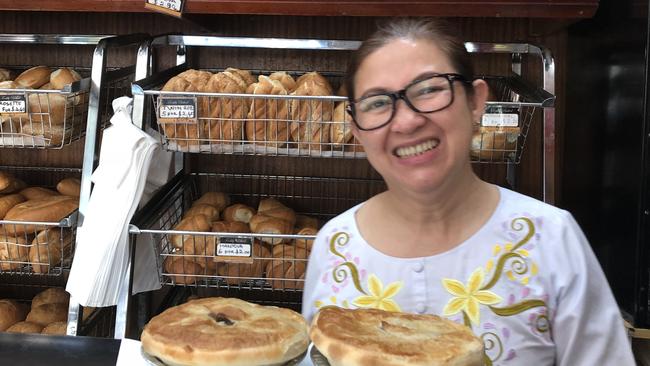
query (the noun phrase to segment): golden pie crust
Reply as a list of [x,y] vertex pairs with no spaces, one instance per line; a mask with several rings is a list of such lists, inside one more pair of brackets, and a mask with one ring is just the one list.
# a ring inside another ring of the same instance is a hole
[[405,366],[476,366],[483,365],[484,356],[483,343],[466,327],[435,315],[421,315],[386,311],[374,309],[358,309],[352,310],[329,306],[321,309],[313,319],[310,330],[310,336],[314,345],[328,360],[331,366],[396,366],[400,365]]
[[232,298],[203,298],[170,308],[152,319],[145,327],[141,337],[142,345],[145,352],[160,359],[168,365],[208,365],[212,366],[227,365],[235,366],[280,365],[304,353],[309,343],[307,323],[301,315],[292,310],[270,306],[263,306]]

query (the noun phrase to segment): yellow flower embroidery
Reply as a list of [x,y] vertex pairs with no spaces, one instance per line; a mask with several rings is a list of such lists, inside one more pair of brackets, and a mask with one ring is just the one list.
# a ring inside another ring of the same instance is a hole
[[370,295],[363,295],[356,298],[352,303],[357,307],[381,309],[382,310],[400,312],[401,310],[398,304],[394,300],[390,299],[395,296],[401,289],[403,285],[402,281],[390,283],[385,289],[381,281],[373,274],[371,274],[368,279],[368,288]]
[[484,279],[484,272],[483,268],[479,267],[470,275],[467,286],[465,286],[459,281],[452,279],[443,279],[443,285],[448,292],[456,297],[450,299],[443,310],[443,316],[451,316],[461,311],[465,312],[473,324],[478,325],[480,320],[480,304],[489,305],[497,304],[501,302],[502,298],[490,291],[480,290],[482,284]]

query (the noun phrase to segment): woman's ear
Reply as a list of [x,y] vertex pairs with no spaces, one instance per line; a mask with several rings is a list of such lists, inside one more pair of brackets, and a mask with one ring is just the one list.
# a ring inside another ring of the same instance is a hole
[[482,115],[483,115],[489,91],[487,83],[481,79],[477,79],[472,82],[474,92],[471,98],[471,102],[470,107],[472,109],[473,121],[475,122],[480,121]]

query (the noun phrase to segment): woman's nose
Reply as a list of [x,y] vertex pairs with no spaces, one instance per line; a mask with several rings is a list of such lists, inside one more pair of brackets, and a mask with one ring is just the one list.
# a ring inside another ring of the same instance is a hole
[[413,110],[404,100],[398,99],[395,105],[395,112],[390,125],[391,131],[406,134],[413,132],[426,123],[426,119],[424,115]]

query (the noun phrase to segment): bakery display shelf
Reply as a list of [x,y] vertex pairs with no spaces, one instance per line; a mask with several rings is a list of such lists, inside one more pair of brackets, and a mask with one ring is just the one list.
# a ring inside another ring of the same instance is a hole
[[[294,95],[290,90],[285,94],[270,94],[252,93],[250,87],[244,92],[208,92],[198,84],[192,91],[175,91],[173,77],[190,69],[184,55],[187,49],[216,48],[250,48],[292,50],[298,58],[301,51],[352,51],[361,44],[356,41],[194,36],[175,36],[162,37],[158,45],[178,46],[178,65],[133,83],[132,93],[142,99],[141,111],[134,114],[136,120],[148,117],[161,133],[161,143],[167,150],[192,153],[345,158],[364,158],[366,154],[351,132],[351,118],[346,114],[347,99],[342,92],[333,93],[341,88],[342,73],[320,72],[332,87],[328,95],[314,93],[318,96]],[[525,144],[525,139],[536,109],[553,107],[555,97],[544,89],[527,83],[516,73],[504,76],[483,76],[491,86],[493,98],[488,104],[486,113],[472,141],[472,161],[478,163],[519,163]],[[489,44],[467,42],[466,47],[470,53],[530,53],[544,56],[544,50],[525,44]],[[250,72],[256,80],[259,75],[269,76],[274,70],[245,70]],[[287,73],[296,78],[308,72],[295,70]],[[209,70],[216,73],[227,68],[223,67]]]
[[[131,234],[152,234],[161,284],[218,289],[220,297],[235,293],[237,297],[247,297],[247,292],[254,299],[269,301],[277,292],[283,297],[290,293],[300,293],[303,287],[305,269],[314,235],[237,233],[184,231],[174,229],[193,202],[205,192],[228,192],[232,203],[242,203],[255,208],[261,198],[272,197],[301,214],[317,218],[322,222],[384,190],[385,186],[381,180],[370,180],[285,176],[194,173],[172,182],[163,197],[153,206],[146,206],[140,226],[131,225]],[[226,238],[236,238],[247,245],[242,251],[250,256],[237,258],[221,256],[222,244],[233,241]]]
[[[0,273],[0,299],[12,299],[24,304],[29,307],[34,296],[47,289],[55,287],[64,288],[68,276],[40,278],[20,276],[12,273]],[[82,316],[82,320],[78,334],[84,336],[88,336],[106,338],[112,337],[115,324],[115,307],[96,308],[85,307],[81,309]]]
[[[70,268],[74,251],[78,211],[75,210],[59,221],[54,222],[40,221],[19,221],[0,219],[0,273],[26,275],[39,277],[46,276],[60,276]],[[56,184],[64,178],[79,178],[82,169],[73,168],[23,167],[0,166],[0,172],[10,172],[27,186],[36,186],[46,188],[52,191],[56,191]]]
[[[92,64],[75,64],[73,65],[46,65],[53,71],[63,67],[70,67],[81,75],[83,79],[71,83],[58,90],[46,85],[39,89],[23,89],[19,88],[5,89],[0,86],[0,99],[2,99],[4,113],[0,113],[0,148],[53,149],[60,149],[85,136],[90,104],[89,92],[93,85]],[[72,47],[95,46],[111,36],[87,35],[0,34],[0,44],[34,47],[42,47],[46,45],[59,45],[63,47]],[[120,68],[105,68],[94,72],[102,74],[102,81],[95,84],[103,89],[101,92],[103,105],[114,98],[128,93],[135,70],[135,66]],[[12,72],[12,80],[23,71],[38,65],[0,65]],[[110,116],[109,109],[103,106],[99,124],[100,128],[105,127]]]

